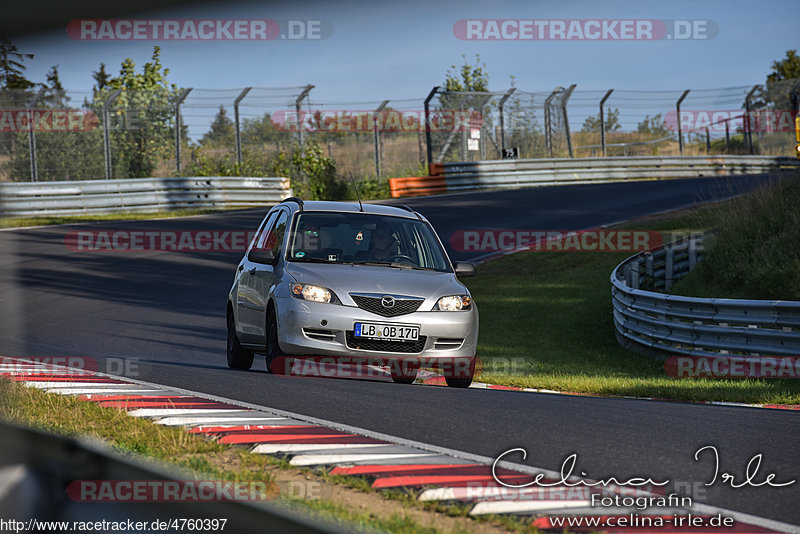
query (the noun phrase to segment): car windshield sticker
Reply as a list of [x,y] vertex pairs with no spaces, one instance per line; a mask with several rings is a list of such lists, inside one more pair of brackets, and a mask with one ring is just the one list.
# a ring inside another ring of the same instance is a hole
[[305,256],[305,252],[301,251],[300,251],[295,254],[296,257],[301,258]]
[[359,231],[355,238],[356,242],[361,243],[359,242],[363,241],[363,232],[361,231]]

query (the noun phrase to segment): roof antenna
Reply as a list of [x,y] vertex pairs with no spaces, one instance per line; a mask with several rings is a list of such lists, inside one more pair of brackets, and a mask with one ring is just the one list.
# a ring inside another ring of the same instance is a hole
[[352,172],[348,171],[350,178],[356,193],[360,208],[360,212],[364,212],[363,206],[360,197],[359,191],[357,186],[353,178]]

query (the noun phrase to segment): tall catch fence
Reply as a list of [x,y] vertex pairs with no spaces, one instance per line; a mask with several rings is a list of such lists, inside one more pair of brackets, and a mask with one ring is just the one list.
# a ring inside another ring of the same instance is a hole
[[147,90],[57,91],[45,89],[0,92],[0,181],[49,181],[236,174],[273,176],[311,145],[319,145],[321,156],[331,157],[340,176],[352,172],[355,178],[421,175],[429,163],[472,162],[511,158],[601,157],[699,155],[795,156],[795,119],[800,102],[800,79],[724,88],[636,91],[613,88],[587,90],[571,82],[547,91],[527,91],[513,87],[491,92],[449,92],[435,86],[428,94],[399,99],[381,98],[359,101],[331,101],[316,97],[320,91],[312,85],[276,88],[250,87],[227,89],[180,88]]

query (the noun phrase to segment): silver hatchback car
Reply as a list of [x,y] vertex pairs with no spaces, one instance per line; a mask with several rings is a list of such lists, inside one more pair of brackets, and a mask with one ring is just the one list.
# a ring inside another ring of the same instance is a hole
[[467,263],[452,264],[430,223],[411,208],[343,202],[303,201],[292,196],[271,209],[262,222],[236,272],[227,303],[227,362],[231,368],[250,369],[255,353],[266,353],[267,370],[285,369],[282,361],[299,357],[322,357],[334,362],[388,366],[395,382],[412,383],[420,367],[441,369],[449,387],[468,387],[473,380],[479,323],[478,311],[467,288],[456,277],[474,275],[474,265]]

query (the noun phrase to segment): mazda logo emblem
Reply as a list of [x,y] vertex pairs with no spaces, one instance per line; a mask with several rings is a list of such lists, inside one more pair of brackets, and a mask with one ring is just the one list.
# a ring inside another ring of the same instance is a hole
[[383,296],[381,299],[381,305],[385,308],[391,308],[395,305],[395,301],[394,297],[390,296]]

